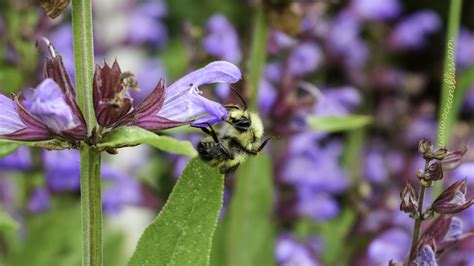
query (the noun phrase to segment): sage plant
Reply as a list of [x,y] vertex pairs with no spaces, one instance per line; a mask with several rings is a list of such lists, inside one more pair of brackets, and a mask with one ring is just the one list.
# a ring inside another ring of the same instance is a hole
[[[455,215],[470,207],[474,204],[474,199],[467,200],[466,196],[467,188],[467,180],[463,179],[454,183],[446,189],[430,203],[428,208],[423,208],[425,205],[425,195],[434,182],[443,180],[444,176],[444,171],[451,170],[459,166],[462,162],[463,155],[466,153],[466,149],[451,151],[445,148],[434,149],[432,144],[426,139],[421,139],[418,150],[422,155],[425,161],[425,169],[421,169],[417,172],[419,192],[416,191],[411,184],[407,183],[400,194],[401,199],[400,210],[408,214],[415,220],[413,231],[412,242],[408,259],[408,263],[418,265],[437,265],[438,258],[449,248],[454,246],[459,241],[471,235],[470,233],[463,234],[462,227],[462,220],[454,216]],[[428,220],[432,220],[429,226],[422,232],[422,223]],[[434,219],[432,218],[436,215],[439,215]],[[392,265],[397,265],[394,261]]]

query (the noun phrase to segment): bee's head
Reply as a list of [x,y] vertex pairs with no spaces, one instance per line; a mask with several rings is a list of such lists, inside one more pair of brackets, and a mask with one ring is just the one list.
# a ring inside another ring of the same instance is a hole
[[228,112],[228,116],[226,120],[226,122],[239,131],[247,131],[251,125],[252,123],[250,116],[250,114],[247,110],[243,110],[239,108],[235,108],[237,109],[233,109]]

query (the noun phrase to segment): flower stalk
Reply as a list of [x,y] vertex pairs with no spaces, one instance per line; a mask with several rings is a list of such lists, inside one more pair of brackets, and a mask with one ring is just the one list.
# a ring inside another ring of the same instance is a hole
[[[101,155],[99,151],[89,145],[84,145],[81,150],[81,172],[80,176],[81,182],[81,201],[82,223],[82,243],[83,260],[82,265],[102,265],[102,211],[101,192],[100,163]],[[72,20],[74,51],[75,70],[77,95],[78,104],[84,116],[86,123],[89,137],[97,124],[93,102],[93,91],[92,87],[94,68],[93,40],[92,33],[92,19],[91,4],[90,0],[72,0]]]

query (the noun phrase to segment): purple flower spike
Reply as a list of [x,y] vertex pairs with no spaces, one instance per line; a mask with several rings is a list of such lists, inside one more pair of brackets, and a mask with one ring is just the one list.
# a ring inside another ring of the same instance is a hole
[[306,75],[314,71],[318,68],[321,63],[323,59],[323,55],[320,49],[316,44],[312,43],[303,43],[294,49],[290,56],[288,60],[288,69],[291,74],[298,76]]
[[170,120],[183,122],[191,120],[203,115],[206,115],[194,121],[194,124],[209,122],[215,123],[220,121],[226,117],[227,113],[226,109],[218,103],[209,100],[202,96],[202,92],[199,90],[199,86],[214,83],[235,83],[241,79],[241,72],[236,66],[228,62],[222,61],[217,61],[210,64],[187,75],[175,82],[166,89],[163,106],[156,115],[166,118]]
[[363,18],[371,20],[383,20],[395,18],[400,12],[401,6],[398,0],[352,0],[351,6],[355,13]]
[[70,106],[66,102],[62,93],[58,85],[51,79],[46,79],[34,90],[32,89],[24,91],[23,95],[25,99],[24,99],[23,104],[29,112],[55,133],[58,133],[72,129],[79,125],[79,119],[74,114]]
[[409,16],[399,23],[395,28],[390,37],[391,45],[396,49],[404,50],[405,49],[418,49],[422,47],[426,44],[427,35],[432,34],[439,30],[441,26],[441,21],[439,17],[435,12],[428,10],[423,10]]
[[32,165],[32,160],[31,155],[29,149],[25,146],[20,146],[17,150],[10,154],[2,158],[0,158],[0,169],[3,170],[23,170],[23,171],[31,167]]
[[227,19],[225,16],[218,14],[220,15],[215,15],[210,18],[207,24],[207,29],[209,33],[203,40],[203,46],[206,52],[221,59],[234,63],[238,63],[241,59],[241,53],[239,45],[239,39],[236,31],[231,23]]
[[403,230],[398,228],[394,228],[386,231],[381,234],[374,239],[370,244],[368,248],[368,253],[369,257],[374,264],[379,265],[387,265],[391,259],[398,260],[403,260],[405,256],[408,252],[409,248],[408,244],[410,240],[410,236]]
[[464,69],[474,64],[474,49],[471,48],[474,46],[474,33],[465,28],[461,28],[460,32],[459,33],[457,45],[456,62],[460,68]]

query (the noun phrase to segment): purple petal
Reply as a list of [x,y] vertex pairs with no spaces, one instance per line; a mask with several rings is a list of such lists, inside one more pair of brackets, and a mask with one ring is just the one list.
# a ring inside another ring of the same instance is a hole
[[427,35],[431,34],[439,30],[441,26],[441,21],[439,17],[435,12],[428,10],[423,10],[416,13],[406,18],[396,26],[390,37],[392,46],[398,49],[418,49],[422,47],[426,44]]
[[219,119],[226,116],[227,112],[221,105],[215,102],[211,101],[200,95],[202,93],[198,88],[199,86],[213,83],[234,83],[241,79],[241,71],[234,65],[224,61],[218,61],[209,64],[203,68],[197,70],[185,76],[169,86],[166,90],[164,103],[157,115],[175,121],[186,121],[197,118],[197,116],[207,114]]
[[70,106],[66,102],[62,93],[58,85],[51,79],[45,79],[37,88],[24,91],[23,95],[25,99],[23,103],[28,111],[37,118],[49,128],[56,133],[72,129],[76,127],[80,124],[78,119],[74,114]]
[[10,154],[2,158],[0,158],[0,169],[5,170],[25,170],[31,167],[32,165],[32,161],[31,154],[29,150],[26,146],[22,146],[17,149],[17,150]]
[[422,247],[418,252],[416,260],[416,265],[425,266],[437,266],[438,264],[437,265],[435,254],[431,247],[428,245],[426,245]]
[[22,122],[16,109],[15,104],[12,100],[5,96],[0,93],[0,110],[2,110],[0,113],[0,135],[10,134],[26,127],[26,125]]
[[368,253],[369,257],[374,264],[381,265],[388,265],[388,263],[391,259],[398,260],[403,260],[408,252],[409,250],[410,236],[404,231],[398,228],[394,228],[384,232],[373,240],[370,244],[368,248]]
[[[459,34],[457,43],[456,62],[459,66],[461,68],[466,68],[474,64],[474,49],[471,48],[474,46],[474,33],[463,27],[460,31]],[[471,91],[473,91],[472,88]]]

